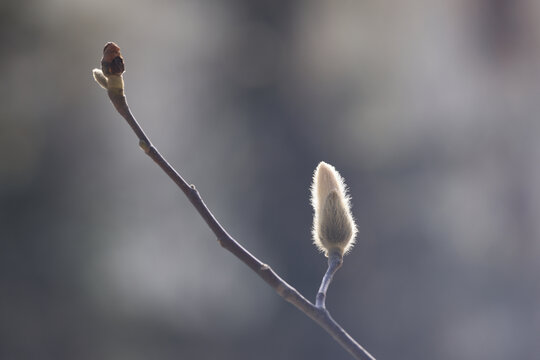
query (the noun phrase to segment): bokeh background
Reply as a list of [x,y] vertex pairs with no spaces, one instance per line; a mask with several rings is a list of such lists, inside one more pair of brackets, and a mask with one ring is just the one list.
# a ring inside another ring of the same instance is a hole
[[134,113],[158,148],[189,182],[195,184],[214,213],[234,237],[312,300],[325,270],[325,258],[311,245],[309,190],[312,173],[320,160],[334,164],[348,182],[359,229],[358,243],[331,285],[327,304],[334,317],[378,359],[538,359],[540,352],[540,123],[540,2],[532,0],[284,1],[3,0],[0,6],[0,327],[0,359],[350,359],[349,355],[314,323],[283,300],[244,265],[218,245],[215,238],[172,182],[138,148],[136,138],[112,107],[104,91],[91,78],[91,68],[98,67],[105,42],[117,41],[125,57],[127,96]]

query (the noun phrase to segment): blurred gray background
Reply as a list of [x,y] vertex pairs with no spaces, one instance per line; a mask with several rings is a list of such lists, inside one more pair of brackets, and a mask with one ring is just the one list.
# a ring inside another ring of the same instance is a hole
[[138,148],[136,139],[90,74],[98,65],[105,42],[117,41],[126,60],[126,93],[132,110],[158,148],[189,182],[195,184],[213,212],[234,237],[312,300],[327,265],[310,240],[312,211],[308,200],[312,173],[319,160],[334,164],[349,185],[359,230],[358,243],[331,285],[327,304],[334,317],[378,359],[538,359],[540,355],[540,141],[540,2],[531,0],[289,1],[199,1],[10,0],[0,3],[1,74],[0,101],[0,359],[350,359],[349,355],[309,319],[286,302],[220,245],[173,183]]

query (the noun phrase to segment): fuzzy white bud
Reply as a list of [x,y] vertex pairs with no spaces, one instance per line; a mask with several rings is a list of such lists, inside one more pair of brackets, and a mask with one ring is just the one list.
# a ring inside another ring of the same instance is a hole
[[347,189],[343,179],[333,166],[324,162],[320,162],[315,171],[313,177],[313,181],[311,189],[311,200],[314,211],[314,219],[312,233],[314,243],[320,251],[324,252],[327,257],[331,252],[336,252],[341,255],[345,254],[351,249],[354,244],[357,228],[351,213],[350,206],[350,199],[347,193]]

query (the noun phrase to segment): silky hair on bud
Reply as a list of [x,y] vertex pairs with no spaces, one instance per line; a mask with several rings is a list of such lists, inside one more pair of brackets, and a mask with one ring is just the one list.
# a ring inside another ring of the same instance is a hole
[[331,165],[324,162],[320,162],[315,171],[313,177],[313,181],[311,189],[311,200],[314,211],[314,217],[312,233],[314,243],[319,250],[327,256],[334,252],[344,256],[354,245],[357,228],[351,213],[350,199],[347,194],[347,190],[344,180],[336,169]]

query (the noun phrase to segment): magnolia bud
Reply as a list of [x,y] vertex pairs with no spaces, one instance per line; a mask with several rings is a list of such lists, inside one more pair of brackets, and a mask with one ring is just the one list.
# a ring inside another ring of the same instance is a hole
[[105,45],[103,52],[103,56],[101,62],[103,74],[108,77],[111,75],[121,75],[124,71],[124,64],[122,56],[120,52],[120,48],[114,42],[110,42]]
[[108,89],[108,81],[107,77],[103,74],[102,70],[98,69],[93,69],[93,76],[95,80],[99,85],[105,89]]
[[118,46],[114,42],[110,42],[105,45],[101,62],[102,69],[93,69],[93,75],[95,80],[99,85],[108,90],[110,94],[123,96],[124,84],[122,74],[125,69],[123,59]]
[[314,211],[314,219],[312,233],[314,243],[320,251],[325,253],[328,258],[330,253],[337,253],[342,256],[348,252],[354,244],[357,228],[351,213],[350,206],[350,199],[343,179],[333,166],[321,161],[315,171],[313,177],[313,183],[311,189],[311,200]]

